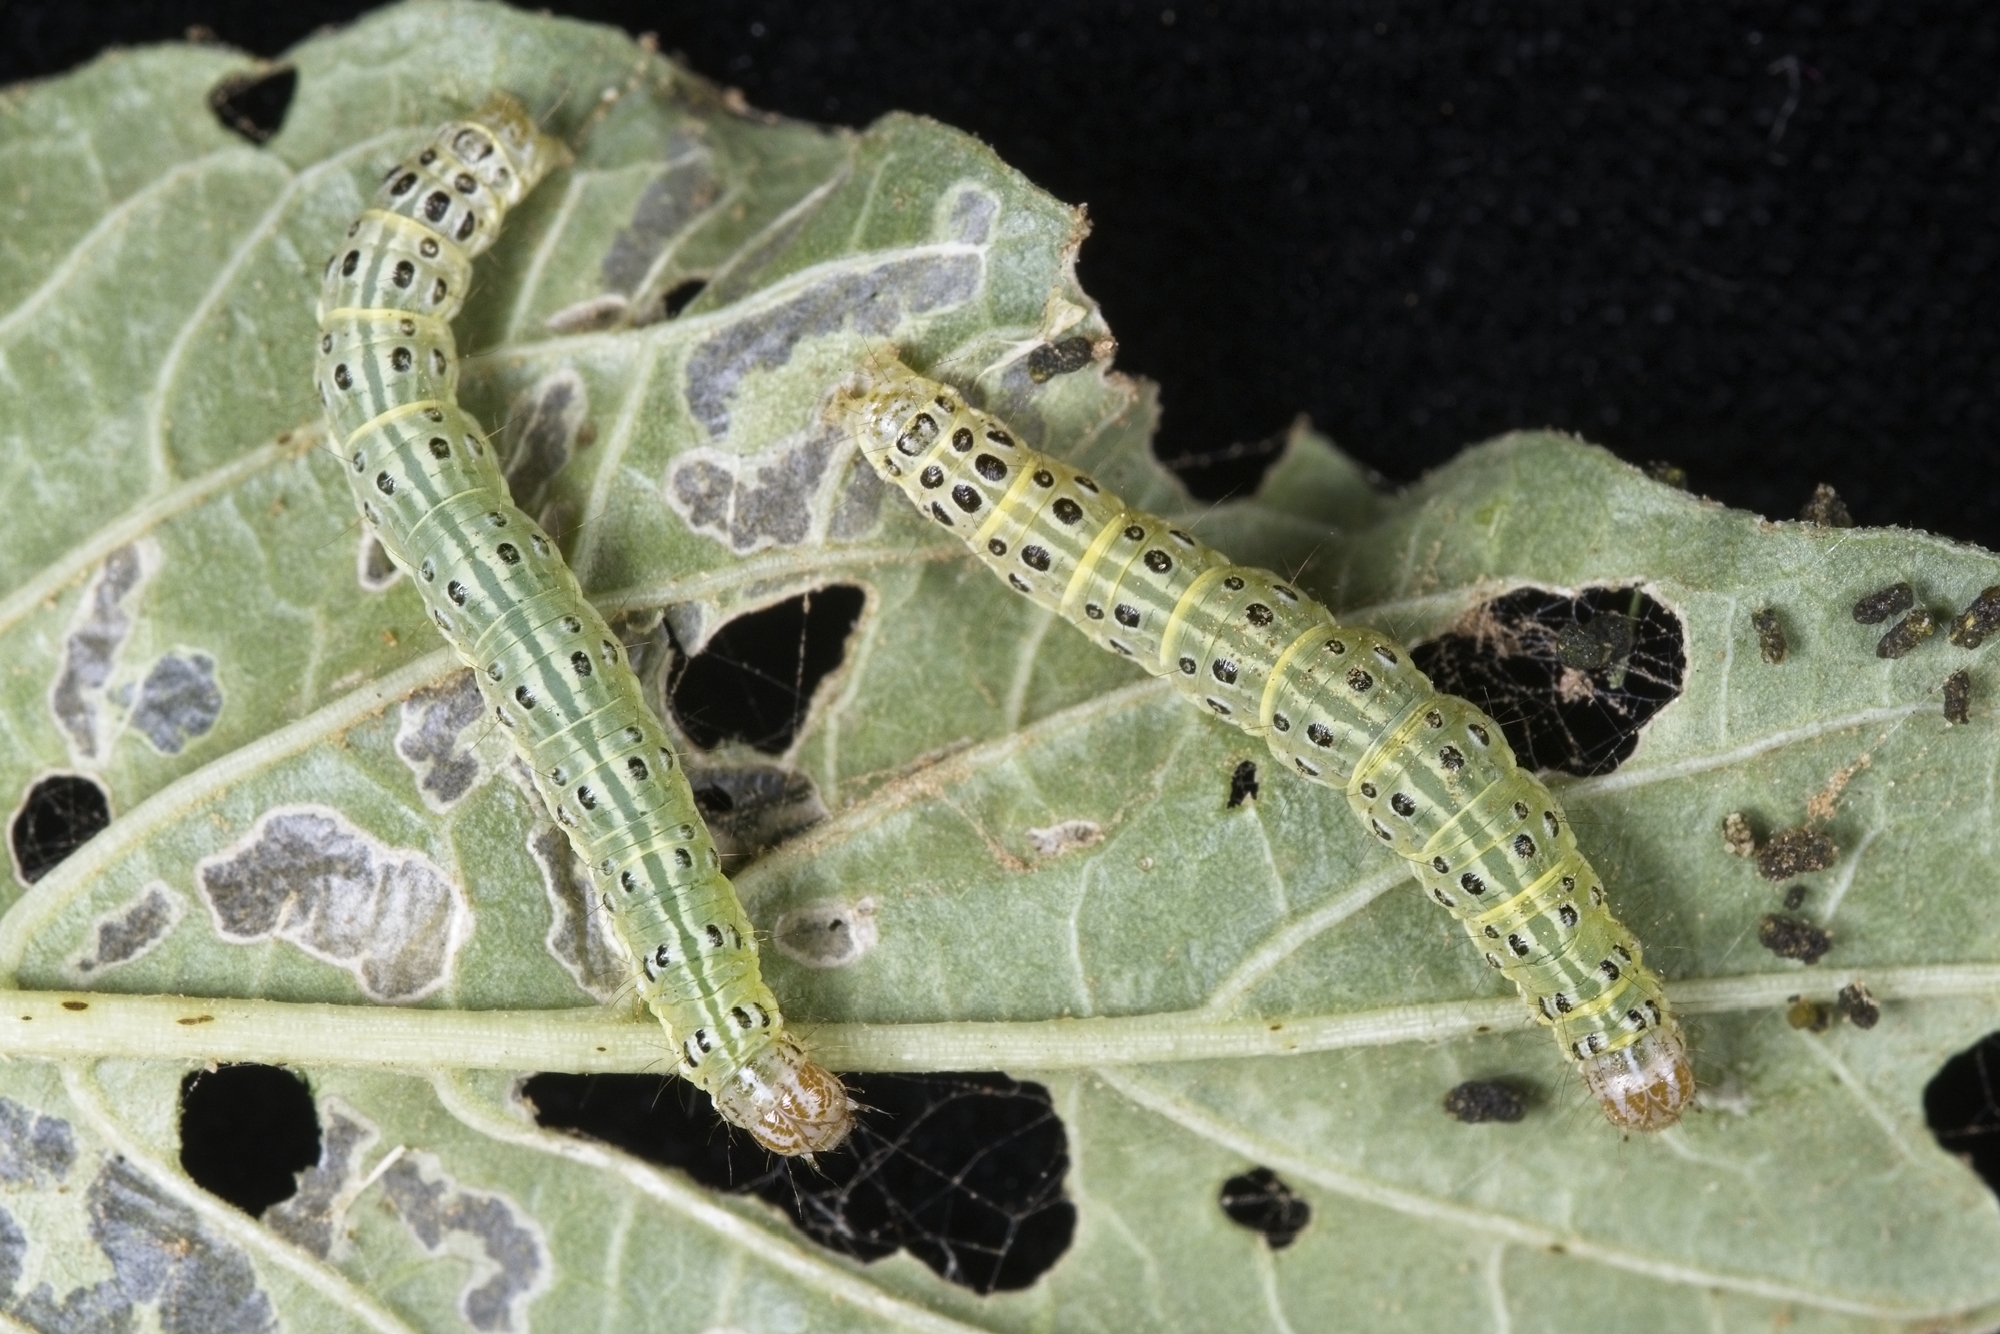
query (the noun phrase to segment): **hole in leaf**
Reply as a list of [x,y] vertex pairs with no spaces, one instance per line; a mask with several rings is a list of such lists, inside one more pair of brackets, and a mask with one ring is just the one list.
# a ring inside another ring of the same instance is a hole
[[1686,665],[1683,627],[1673,613],[1637,588],[1597,588],[1572,596],[1527,587],[1471,609],[1449,633],[1412,649],[1413,660],[1439,690],[1469,699],[1500,723],[1520,762],[1527,768],[1590,776],[1611,773],[1634,752],[1643,726],[1681,691]]
[[298,76],[295,68],[282,65],[255,72],[232,75],[217,83],[208,94],[208,104],[221,125],[257,145],[264,145],[281,129],[297,87]]
[[675,718],[695,746],[708,750],[727,740],[739,740],[770,754],[782,754],[794,741],[819,682],[843,662],[846,642],[866,602],[860,588],[834,584],[737,618],[720,628],[701,651],[687,660],[670,687],[669,698]]
[[1926,1120],[1941,1147],[1967,1162],[1995,1193],[2000,1195],[2000,1032],[1989,1034],[1969,1048],[1949,1058],[1925,1087],[1923,1100]]
[[1311,1221],[1311,1206],[1269,1168],[1259,1166],[1224,1181],[1219,1194],[1219,1206],[1232,1222],[1261,1234],[1271,1249],[1278,1250],[1289,1246]]
[[182,1082],[180,1101],[181,1164],[193,1180],[205,1189],[254,1216],[297,1192],[296,1173],[318,1163],[321,1149],[321,1130],[313,1097],[304,1079],[287,1070],[262,1064],[235,1064],[190,1073]]
[[701,278],[687,278],[679,282],[666,292],[662,299],[662,318],[670,320],[679,316],[706,288],[708,280]]
[[1066,1131],[1044,1087],[989,1073],[843,1076],[863,1111],[848,1145],[808,1166],[770,1155],[743,1135],[730,1133],[693,1086],[648,1076],[538,1074],[522,1087],[540,1125],[582,1132],[654,1163],[679,1168],[709,1187],[759,1196],[788,1213],[801,1230],[828,1249],[869,1262],[904,1248],[947,1280],[981,1293],[1030,1287],[1068,1249],[1075,1229],[1075,1209],[1062,1190],[1068,1165]]
[[108,793],[97,781],[81,775],[59,774],[43,777],[31,787],[10,822],[9,838],[20,880],[33,884],[106,826],[111,821]]

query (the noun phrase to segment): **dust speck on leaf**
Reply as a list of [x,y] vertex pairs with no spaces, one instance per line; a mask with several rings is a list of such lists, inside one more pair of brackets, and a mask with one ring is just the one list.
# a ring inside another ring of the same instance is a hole
[[82,979],[142,958],[168,938],[185,913],[185,900],[162,881],[148,883],[136,897],[117,906],[98,917],[89,935],[91,944],[68,964],[70,973]]
[[773,929],[773,942],[784,955],[810,969],[832,969],[851,965],[869,953],[879,941],[876,918],[877,902],[870,896],[854,902],[822,902],[791,909],[780,916]]
[[1854,521],[1848,507],[1832,486],[1820,482],[1800,512],[1800,518],[1805,521],[1825,527],[1840,528],[1850,528],[1854,526]]
[[540,1224],[505,1196],[460,1187],[429,1153],[414,1152],[402,1156],[380,1176],[385,1198],[414,1237],[432,1254],[466,1252],[452,1241],[458,1237],[480,1252],[457,1300],[459,1312],[470,1327],[481,1332],[526,1330],[528,1305],[551,1281],[548,1249]]
[[463,890],[422,854],[389,848],[330,809],[292,806],[267,813],[249,836],[224,853],[204,860],[197,866],[196,881],[223,940],[244,945],[277,938],[352,974],[368,997],[387,1002],[415,1001],[443,986],[470,931],[470,916]]

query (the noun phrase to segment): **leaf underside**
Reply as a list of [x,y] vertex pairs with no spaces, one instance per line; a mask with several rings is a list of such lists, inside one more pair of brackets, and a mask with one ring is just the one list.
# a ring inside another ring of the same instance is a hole
[[[1031,1288],[976,1298],[904,1255],[866,1265],[818,1248],[766,1208],[533,1122],[511,1075],[458,1070],[445,1040],[390,1073],[297,1062],[319,1106],[323,1155],[293,1200],[255,1221],[195,1187],[178,1166],[179,1061],[123,1057],[0,1065],[0,1310],[33,1329],[66,1301],[158,1306],[166,1328],[1209,1328],[1526,1329],[1975,1326],[2000,1312],[2000,1218],[1991,1195],[1925,1128],[1921,1091],[1941,1062],[1994,1026],[2000,935],[1983,874],[1993,840],[1994,668],[1939,638],[1891,661],[1848,613],[1856,597],[1903,578],[1941,612],[1994,582],[1992,555],[1921,534],[1769,523],[1660,485],[1579,441],[1530,432],[1484,444],[1400,496],[1383,497],[1327,441],[1299,430],[1257,497],[1201,507],[1152,462],[1153,390],[1104,367],[1031,375],[1036,347],[1110,332],[1072,274],[1083,221],[962,133],[905,115],[850,132],[765,118],[612,30],[469,3],[391,7],[291,52],[297,91],[277,133],[257,147],[209,108],[210,90],[257,64],[212,45],[118,52],[65,79],[0,93],[0,489],[18,512],[0,532],[1,788],[20,804],[50,774],[80,774],[106,793],[112,823],[33,884],[10,880],[0,966],[15,986],[482,1012],[631,1004],[562,848],[408,589],[371,561],[309,391],[316,268],[395,156],[496,87],[520,93],[577,152],[512,218],[458,332],[471,361],[461,394],[515,460],[516,496],[559,535],[591,594],[668,667],[738,616],[832,584],[861,590],[861,615],[780,756],[725,744],[690,767],[768,771],[816,816],[740,866],[773,987],[805,1025],[1040,1024],[1053,1067],[1008,1070],[1046,1085],[1068,1133],[1074,1244]],[[879,486],[820,416],[829,389],[885,342],[1142,505],[1177,516],[1239,559],[1283,569],[1351,620],[1424,641],[1513,589],[1640,588],[1680,620],[1687,677],[1615,772],[1554,783],[1625,919],[1689,1007],[1704,1110],[1666,1135],[1625,1141],[1607,1127],[1537,1030],[1165,1064],[1063,1047],[1064,1018],[1305,1021],[1410,1006],[1486,1006],[1506,990],[1330,794],[1266,767],[1253,797],[1229,804],[1233,777],[1262,751],[1008,592]],[[1796,913],[1834,941],[1812,969],[1761,949],[1756,927],[1783,895],[1719,836],[1730,811],[1769,831],[1812,823],[1840,849]],[[1311,1208],[1311,1223],[1280,1251],[1223,1212],[1223,1182],[1267,1166]],[[1878,1027],[1792,1028],[1771,980],[1819,1001],[1860,978],[1885,1002]],[[1530,1095],[1521,1122],[1463,1126],[1441,1112],[1443,1093],[1467,1078],[1507,1078]],[[1970,723],[1947,726],[1940,688],[1959,666],[1973,678]],[[1751,613],[1779,616],[1790,653],[1766,664]],[[830,952],[813,924],[866,923]]]

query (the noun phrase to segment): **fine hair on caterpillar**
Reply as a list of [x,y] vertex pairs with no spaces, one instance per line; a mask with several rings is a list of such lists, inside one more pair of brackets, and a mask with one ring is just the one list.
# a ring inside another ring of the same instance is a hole
[[1543,782],[1519,766],[1499,725],[1468,701],[1435,690],[1400,645],[1377,631],[1340,624],[1329,610],[1271,571],[1236,565],[1166,519],[1127,507],[1088,475],[1022,443],[1004,423],[892,358],[877,356],[840,389],[831,407],[872,467],[1018,592],[1069,620],[1104,647],[1163,677],[1214,715],[1264,739],[1285,769],[1342,792],[1366,829],[1408,861],[1427,893],[1458,919],[1488,964],[1513,982],[1616,1126],[1655,1131],[1675,1124],[1696,1091],[1686,1045],[1659,978],[1644,964],[1637,940],[1610,911],[1603,882],[1577,847],[1567,816]]
[[709,1093],[721,1115],[777,1154],[811,1155],[840,1145],[852,1126],[853,1106],[838,1078],[808,1059],[760,974],[756,942],[664,728],[648,707],[625,650],[584,595],[554,542],[511,498],[488,435],[456,399],[460,362],[450,322],[464,303],[475,257],[493,245],[507,211],[569,156],[561,142],[540,132],[520,102],[501,93],[464,120],[448,123],[385,176],[373,205],[355,221],[325,267],[316,381],[332,436],[364,522],[421,594],[432,621],[468,666],[551,812],[591,871],[591,892],[609,913],[638,969],[635,983],[674,1041],[681,1073]]

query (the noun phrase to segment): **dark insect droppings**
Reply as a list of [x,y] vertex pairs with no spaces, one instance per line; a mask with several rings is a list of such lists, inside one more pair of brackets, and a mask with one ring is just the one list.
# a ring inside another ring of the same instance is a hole
[[1968,670],[1960,669],[1951,673],[1946,679],[1943,686],[1943,712],[1947,723],[1957,725],[1969,723],[1969,712],[1971,679]]
[[1093,358],[1093,342],[1084,335],[1075,335],[1057,342],[1042,344],[1031,351],[1026,360],[1026,366],[1030,379],[1036,383],[1042,383],[1056,376],[1073,372],[1089,365]]
[[1853,620],[1862,624],[1879,624],[1910,609],[1915,603],[1913,588],[1907,581],[1899,581],[1858,599],[1852,607]]
[[1447,1114],[1464,1124],[1513,1123],[1523,1120],[1527,1107],[1527,1100],[1522,1091],[1509,1083],[1500,1081],[1469,1080],[1457,1085],[1445,1095],[1442,1106]]
[[1774,610],[1767,607],[1754,612],[1751,619],[1759,641],[1760,653],[1764,662],[1773,665],[1782,664],[1790,650],[1783,626]]
[[2000,631],[2000,585],[1986,587],[1953,621],[1949,633],[1950,642],[1958,647],[1970,649],[1978,647],[1989,636]]
[[1828,932],[1804,920],[1777,914],[1766,914],[1759,921],[1757,932],[1759,944],[1779,957],[1796,960],[1807,965],[1816,964],[1831,949],[1832,939]]
[[1916,608],[1883,635],[1876,648],[1877,656],[1884,659],[1898,659],[1934,635],[1937,627],[1935,619],[1928,609],[1920,606]]
[[1822,831],[1801,827],[1777,832],[1757,853],[1758,872],[1762,877],[1773,882],[1783,882],[1799,875],[1823,870],[1832,865],[1838,854],[1838,848],[1831,837]]
[[1874,1028],[1882,1016],[1880,1006],[1864,983],[1852,982],[1841,989],[1836,998],[1836,1009],[1857,1028],[1865,1030]]
[[1248,759],[1238,763],[1231,776],[1227,806],[1232,809],[1239,807],[1247,799],[1255,798],[1259,791],[1256,764]]
[[1289,1246],[1311,1221],[1311,1207],[1270,1169],[1261,1166],[1224,1181],[1218,1201],[1223,1212],[1233,1223],[1259,1233],[1271,1250],[1280,1250]]

